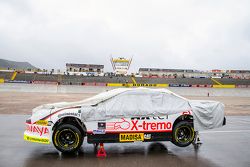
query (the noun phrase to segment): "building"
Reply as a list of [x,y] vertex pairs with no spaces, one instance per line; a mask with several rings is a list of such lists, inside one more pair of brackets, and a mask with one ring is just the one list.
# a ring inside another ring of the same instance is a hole
[[103,76],[104,74],[104,65],[87,64],[79,64],[67,63],[66,66],[66,70],[69,75],[75,75],[92,76]]
[[200,71],[196,70],[186,69],[169,69],[151,68],[140,68],[139,71],[139,75],[143,77],[159,77],[174,78],[178,77],[179,78],[192,78],[190,77],[199,78],[204,78],[208,77],[205,72]]
[[226,78],[245,79],[250,79],[250,70],[222,70],[216,69],[208,71],[203,71],[187,69],[169,69],[151,68],[140,68],[139,71],[139,75],[143,77],[156,77],[175,78]]
[[250,79],[250,70],[221,70],[215,69],[210,71],[212,77],[227,78],[243,79]]

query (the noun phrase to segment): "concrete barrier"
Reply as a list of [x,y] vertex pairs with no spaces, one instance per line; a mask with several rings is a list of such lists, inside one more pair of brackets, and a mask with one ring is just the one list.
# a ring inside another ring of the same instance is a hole
[[[32,84],[28,84],[6,83],[2,83],[4,84],[0,84],[0,92],[30,92],[51,93],[98,93],[117,88],[119,87],[92,86],[72,85],[54,85]],[[189,87],[170,87],[166,89],[168,89],[180,95],[185,96],[205,96],[209,93],[210,96],[220,96],[241,97],[250,97],[250,88],[233,88],[235,89],[227,88],[222,88],[224,89],[216,88],[218,89],[211,88]],[[159,87],[150,87],[156,89]]]

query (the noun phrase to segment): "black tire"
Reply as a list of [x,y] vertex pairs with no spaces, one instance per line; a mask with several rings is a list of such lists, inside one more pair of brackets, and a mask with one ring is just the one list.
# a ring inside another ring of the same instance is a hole
[[69,124],[62,124],[58,126],[54,131],[52,138],[54,146],[60,151],[64,153],[72,153],[77,152],[80,148],[83,142],[83,137],[80,131],[76,126]]
[[181,147],[185,147],[191,144],[193,141],[195,137],[195,132],[193,127],[193,123],[192,122],[184,121],[180,121],[182,122],[178,122],[174,127],[172,134],[172,143],[173,143],[177,146]]

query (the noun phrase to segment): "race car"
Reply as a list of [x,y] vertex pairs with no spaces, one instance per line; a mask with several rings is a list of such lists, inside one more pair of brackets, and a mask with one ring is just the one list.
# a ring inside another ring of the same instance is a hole
[[88,99],[76,102],[69,103],[65,102],[42,105],[33,109],[31,117],[26,120],[26,129],[24,133],[24,139],[28,141],[46,144],[53,143],[58,151],[69,153],[78,151],[85,138],[88,143],[96,144],[101,143],[118,143],[133,142],[170,141],[176,145],[181,147],[185,147],[189,145],[194,141],[195,135],[198,131],[220,127],[225,125],[224,106],[222,103],[215,101],[204,101],[190,100],[180,96],[166,89],[132,88],[119,88],[104,92],[99,94]]

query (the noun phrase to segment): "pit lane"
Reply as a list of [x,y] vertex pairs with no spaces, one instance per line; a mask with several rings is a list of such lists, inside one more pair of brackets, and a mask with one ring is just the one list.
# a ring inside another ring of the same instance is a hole
[[227,116],[227,125],[221,128],[203,132],[200,134],[202,145],[199,149],[195,149],[192,145],[184,148],[174,146],[171,142],[149,143],[141,143],[141,142],[125,144],[104,144],[108,156],[105,158],[96,158],[93,145],[84,142],[80,153],[73,155],[61,154],[57,152],[53,145],[47,145],[25,142],[23,139],[23,132],[25,128],[24,123],[25,119],[29,117],[28,115],[0,115],[0,166],[3,167],[35,167],[58,166],[62,167],[67,166],[94,166],[109,166],[130,167],[141,166],[145,167],[150,166],[171,166],[196,167],[201,166],[205,167],[220,166],[235,166],[239,167],[250,166],[250,116]]

